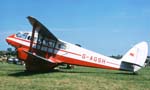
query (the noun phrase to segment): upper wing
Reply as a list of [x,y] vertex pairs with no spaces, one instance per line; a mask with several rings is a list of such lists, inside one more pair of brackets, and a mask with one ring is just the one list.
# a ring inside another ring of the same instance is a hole
[[37,20],[34,18],[30,16],[27,17],[29,21],[35,30],[41,35],[45,37],[50,38],[57,41],[58,40],[46,27]]
[[36,33],[38,33],[37,42],[36,46],[35,46],[37,50],[38,52],[38,50],[42,50],[42,48],[45,42],[49,42],[52,41],[53,43],[53,49],[52,47],[53,50],[52,51],[54,52],[54,49],[58,40],[48,29],[37,20],[34,18],[30,16],[27,17],[32,26],[33,26],[31,39],[30,46],[30,47],[29,51],[32,52],[33,45],[35,34]]

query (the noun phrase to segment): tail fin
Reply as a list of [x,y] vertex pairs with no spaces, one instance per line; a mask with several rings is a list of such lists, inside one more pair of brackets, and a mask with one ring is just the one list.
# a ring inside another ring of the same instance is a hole
[[148,51],[148,44],[146,42],[142,42],[136,45],[125,54],[121,60],[122,61],[121,64],[121,69],[124,70],[135,72],[139,70],[139,68],[140,70],[142,66],[143,67],[147,57]]

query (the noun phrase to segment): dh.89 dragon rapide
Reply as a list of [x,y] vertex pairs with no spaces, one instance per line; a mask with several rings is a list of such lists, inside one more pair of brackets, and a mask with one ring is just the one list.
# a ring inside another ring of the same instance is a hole
[[11,45],[16,48],[17,52],[17,55],[19,59],[25,62],[26,68],[27,70],[32,71],[46,71],[54,68],[59,65],[66,63],[66,64],[77,65],[82,66],[99,68],[115,70],[122,70],[126,71],[135,72],[142,68],[144,65],[148,52],[148,46],[146,42],[142,42],[136,45],[131,49],[120,59],[116,59],[105,56],[83,48],[78,46],[59,39],[54,35],[43,25],[36,19],[30,16],[27,17],[33,27],[32,32],[27,32],[14,34],[7,37],[6,39],[7,43]]

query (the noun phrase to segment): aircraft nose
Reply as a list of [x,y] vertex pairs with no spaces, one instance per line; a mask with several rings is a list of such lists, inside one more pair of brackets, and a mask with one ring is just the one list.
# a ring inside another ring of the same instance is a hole
[[9,45],[11,41],[10,42],[9,37],[8,38],[7,36],[6,41]]
[[9,36],[5,39],[8,44],[16,48],[21,47],[21,44],[18,43],[15,38],[15,34]]
[[15,35],[11,35],[9,36],[5,39],[8,44],[12,45],[11,37],[12,39],[14,36]]

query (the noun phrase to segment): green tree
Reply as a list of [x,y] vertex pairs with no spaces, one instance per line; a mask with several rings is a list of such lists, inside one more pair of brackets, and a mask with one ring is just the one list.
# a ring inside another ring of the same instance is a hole
[[8,53],[9,52],[12,52],[12,48],[7,48]]

